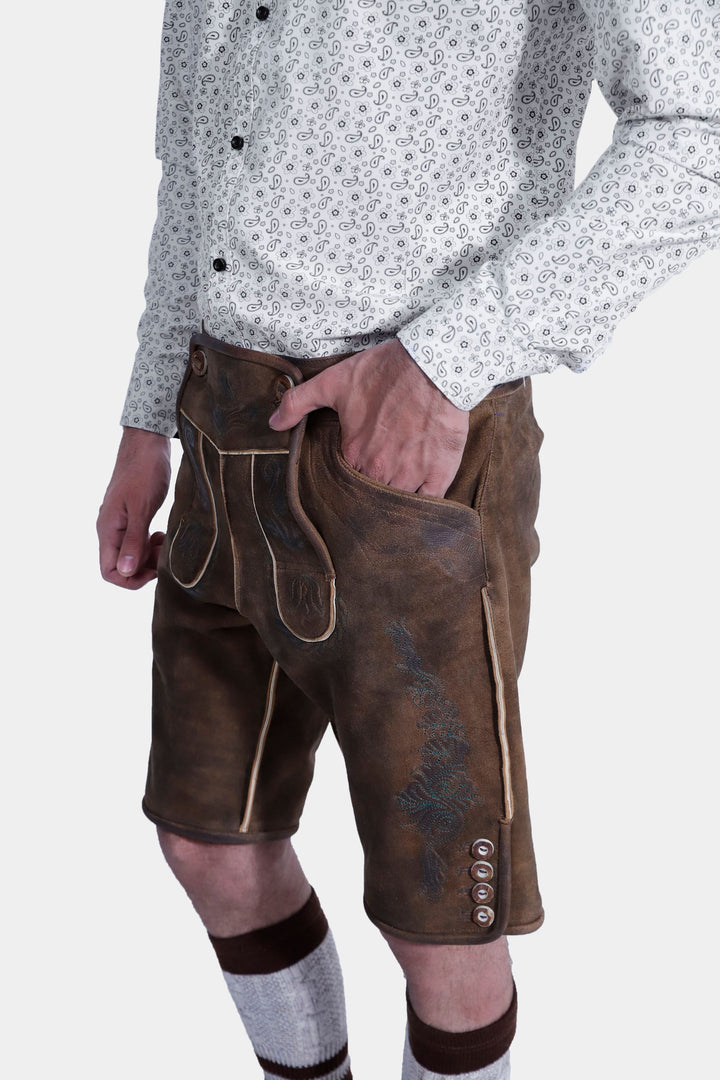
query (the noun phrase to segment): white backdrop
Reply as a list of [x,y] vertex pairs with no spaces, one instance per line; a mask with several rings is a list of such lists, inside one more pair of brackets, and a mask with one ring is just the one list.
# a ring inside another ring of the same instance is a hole
[[[5,697],[2,808],[5,823],[3,908],[4,1074],[16,1080],[71,1074],[75,1079],[257,1077],[256,1064],[197,918],[163,862],[151,827],[140,811],[149,738],[151,584],[138,594],[116,590],[98,577],[94,523],[120,437],[119,416],[135,348],[159,170],[153,151],[162,0],[129,0],[117,5],[39,1],[5,18],[4,317],[5,476],[3,545]],[[513,942],[521,1015],[514,1053],[514,1080],[708,1077],[715,1071],[718,955],[716,837],[718,534],[718,323],[720,252],[711,253],[652,295],[623,325],[606,355],[581,377],[564,371],[534,379],[536,414],[546,433],[533,618],[521,689],[536,842],[547,920],[541,932]],[[404,985],[388,949],[361,910],[361,861],[340,757],[330,735],[323,745],[297,847],[331,920],[345,966],[354,1075],[360,1080],[397,1079],[404,1024]],[[578,180],[609,141],[614,118],[595,89],[581,141]],[[669,377],[678,352],[686,371],[680,383]]]

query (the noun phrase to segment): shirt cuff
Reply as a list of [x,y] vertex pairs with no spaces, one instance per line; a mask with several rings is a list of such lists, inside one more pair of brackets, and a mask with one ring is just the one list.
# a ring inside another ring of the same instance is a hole
[[144,415],[142,411],[134,410],[126,406],[120,418],[120,426],[137,428],[172,438],[177,436],[176,420],[174,410],[170,417],[162,409],[153,414]]
[[496,385],[512,381],[520,377],[550,371],[558,366],[559,358],[530,343],[531,330],[518,321],[511,327],[503,309],[501,293],[488,264],[473,276],[472,292],[468,294],[466,285],[434,303],[395,333],[396,337],[419,366],[444,395],[457,407],[469,411],[482,401]]

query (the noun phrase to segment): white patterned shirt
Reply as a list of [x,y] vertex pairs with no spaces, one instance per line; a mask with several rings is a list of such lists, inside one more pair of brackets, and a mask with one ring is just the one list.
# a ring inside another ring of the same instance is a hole
[[[470,410],[497,384],[558,367],[583,370],[606,349],[619,322],[643,297],[708,249],[720,246],[720,0],[267,0],[166,0],[155,147],[162,169],[138,347],[121,423],[173,435],[176,397],[187,359],[189,335],[199,329],[237,345],[299,358],[354,352],[396,337],[439,389],[460,409]],[[617,117],[612,143],[573,191],[576,142],[594,77]]]

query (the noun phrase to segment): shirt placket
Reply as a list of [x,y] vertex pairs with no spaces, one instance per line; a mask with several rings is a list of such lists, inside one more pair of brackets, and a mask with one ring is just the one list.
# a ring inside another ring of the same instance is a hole
[[[237,226],[230,213],[233,191],[242,180],[242,174],[253,133],[253,124],[260,88],[256,73],[263,61],[263,41],[267,37],[274,13],[279,13],[279,0],[275,4],[261,5],[251,2],[235,13],[225,27],[222,43],[214,39],[207,69],[216,72],[220,66],[221,52],[225,83],[223,92],[217,95],[214,117],[214,124],[217,137],[205,166],[205,220],[208,245],[206,256],[206,289],[212,308],[226,307],[231,297],[233,282],[237,276],[235,246],[240,238]],[[227,115],[223,106],[229,101],[233,103]]]

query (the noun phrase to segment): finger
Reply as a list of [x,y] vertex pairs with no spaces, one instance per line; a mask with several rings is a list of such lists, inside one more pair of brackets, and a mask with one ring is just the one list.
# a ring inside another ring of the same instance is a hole
[[392,478],[392,467],[386,457],[373,456],[365,460],[361,458],[358,463],[351,465],[354,469],[375,482],[389,486],[393,483]]
[[128,521],[118,555],[116,567],[119,574],[129,578],[144,567],[148,544],[148,530],[149,522],[147,515],[131,509],[128,515]]
[[275,430],[286,430],[294,426],[310,412],[323,407],[334,407],[333,380],[329,377],[331,368],[326,372],[322,372],[303,383],[288,390],[283,394],[280,405],[269,419],[270,426]]
[[158,557],[166,535],[159,531],[153,533],[149,538],[147,554],[143,558],[141,568],[129,577],[120,573],[114,566],[103,577],[111,583],[132,590],[137,590],[158,576],[157,571]]
[[418,494],[444,498],[448,489],[454,478],[454,473],[443,472],[432,474],[426,478],[422,484],[416,489]]
[[139,589],[158,576],[157,572],[154,568],[148,567],[130,577],[123,576],[115,570],[111,571],[105,579],[110,583],[132,591]]
[[146,560],[146,567],[157,570],[159,557],[163,544],[165,538],[165,534],[161,532],[156,532],[151,535],[149,545],[149,551]]
[[98,520],[97,529],[99,540],[99,551],[101,575],[106,580],[110,580],[110,575],[116,570],[118,558],[125,532],[125,519],[119,516],[110,520],[107,515],[101,510]]
[[395,474],[389,482],[390,485],[400,490],[416,493],[425,481],[425,477],[423,473],[413,472],[407,471]]

